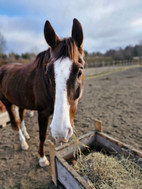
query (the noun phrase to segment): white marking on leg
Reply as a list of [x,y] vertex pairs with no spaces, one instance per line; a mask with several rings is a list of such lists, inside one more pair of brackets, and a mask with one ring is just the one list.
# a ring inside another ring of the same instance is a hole
[[50,126],[52,135],[54,138],[59,137],[67,138],[66,137],[68,129],[70,129],[70,136],[67,137],[70,138],[73,132],[72,127],[70,121],[70,114],[69,112],[70,106],[68,102],[67,95],[67,90],[66,85],[71,71],[72,65],[72,61],[68,58],[64,58],[66,59],[58,59],[58,60],[54,62],[55,81],[56,90],[55,93],[55,98],[54,111],[52,121]]
[[43,167],[48,166],[49,165],[49,161],[47,160],[46,156],[42,157],[41,157],[39,161],[40,166]]
[[27,150],[29,147],[23,134],[20,128],[18,132],[19,134],[19,138],[21,143],[21,147],[23,150]]
[[24,120],[21,122],[21,129],[26,139],[30,139],[30,137],[27,131]]

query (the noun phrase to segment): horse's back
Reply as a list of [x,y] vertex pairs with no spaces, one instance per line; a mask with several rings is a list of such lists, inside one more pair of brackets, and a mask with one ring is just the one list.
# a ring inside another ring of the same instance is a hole
[[8,63],[0,67],[0,77],[4,76],[10,73],[10,72],[14,72],[13,71],[18,69],[22,67],[22,64],[20,63]]
[[3,65],[0,70],[0,74],[3,74],[5,71],[8,75],[9,72],[11,72],[21,69],[23,66],[23,64],[19,63],[8,63],[4,65]]
[[20,73],[20,71],[22,68],[23,67],[22,64],[18,63],[10,63],[3,65],[0,69],[0,87],[2,92],[3,87],[4,89],[6,85],[7,87],[7,83],[8,83],[14,78],[19,79],[15,76]]
[[26,65],[18,63],[10,63],[1,67],[0,72],[0,98],[4,96],[5,97],[12,103],[17,105],[18,106],[24,106],[27,104],[31,104],[34,99],[33,100],[32,86],[34,79],[34,75],[32,72],[32,65],[30,64],[26,64]]

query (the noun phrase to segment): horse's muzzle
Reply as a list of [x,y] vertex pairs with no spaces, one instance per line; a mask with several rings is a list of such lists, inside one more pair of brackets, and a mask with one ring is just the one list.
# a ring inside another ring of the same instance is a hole
[[64,139],[64,137],[61,137],[57,138],[56,136],[55,140],[57,144],[62,142],[67,143],[68,141],[68,139]]
[[73,132],[72,128],[67,128],[66,131],[66,133],[64,137],[63,138],[63,134],[62,136],[60,132],[60,135],[57,135],[53,138],[55,138],[56,143],[65,142],[65,143],[68,142],[69,138],[72,136]]

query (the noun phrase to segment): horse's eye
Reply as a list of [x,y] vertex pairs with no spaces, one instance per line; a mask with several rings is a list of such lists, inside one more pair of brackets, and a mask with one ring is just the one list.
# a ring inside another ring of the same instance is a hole
[[79,71],[78,74],[78,78],[80,78],[82,74],[82,71]]
[[78,60],[79,63],[82,63],[82,59],[80,57]]
[[79,85],[76,91],[74,96],[74,100],[77,100],[75,99],[79,98],[81,90],[81,87]]

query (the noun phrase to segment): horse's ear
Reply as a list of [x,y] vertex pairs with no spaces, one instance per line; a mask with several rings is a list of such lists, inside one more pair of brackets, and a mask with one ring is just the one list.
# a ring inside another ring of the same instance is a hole
[[57,36],[49,21],[46,21],[45,23],[44,30],[44,34],[46,41],[51,48],[57,47],[56,46],[60,41],[59,37]]
[[82,47],[83,41],[83,31],[82,27],[80,23],[77,19],[74,18],[73,22],[72,33],[72,38],[75,40],[78,47],[78,48]]

